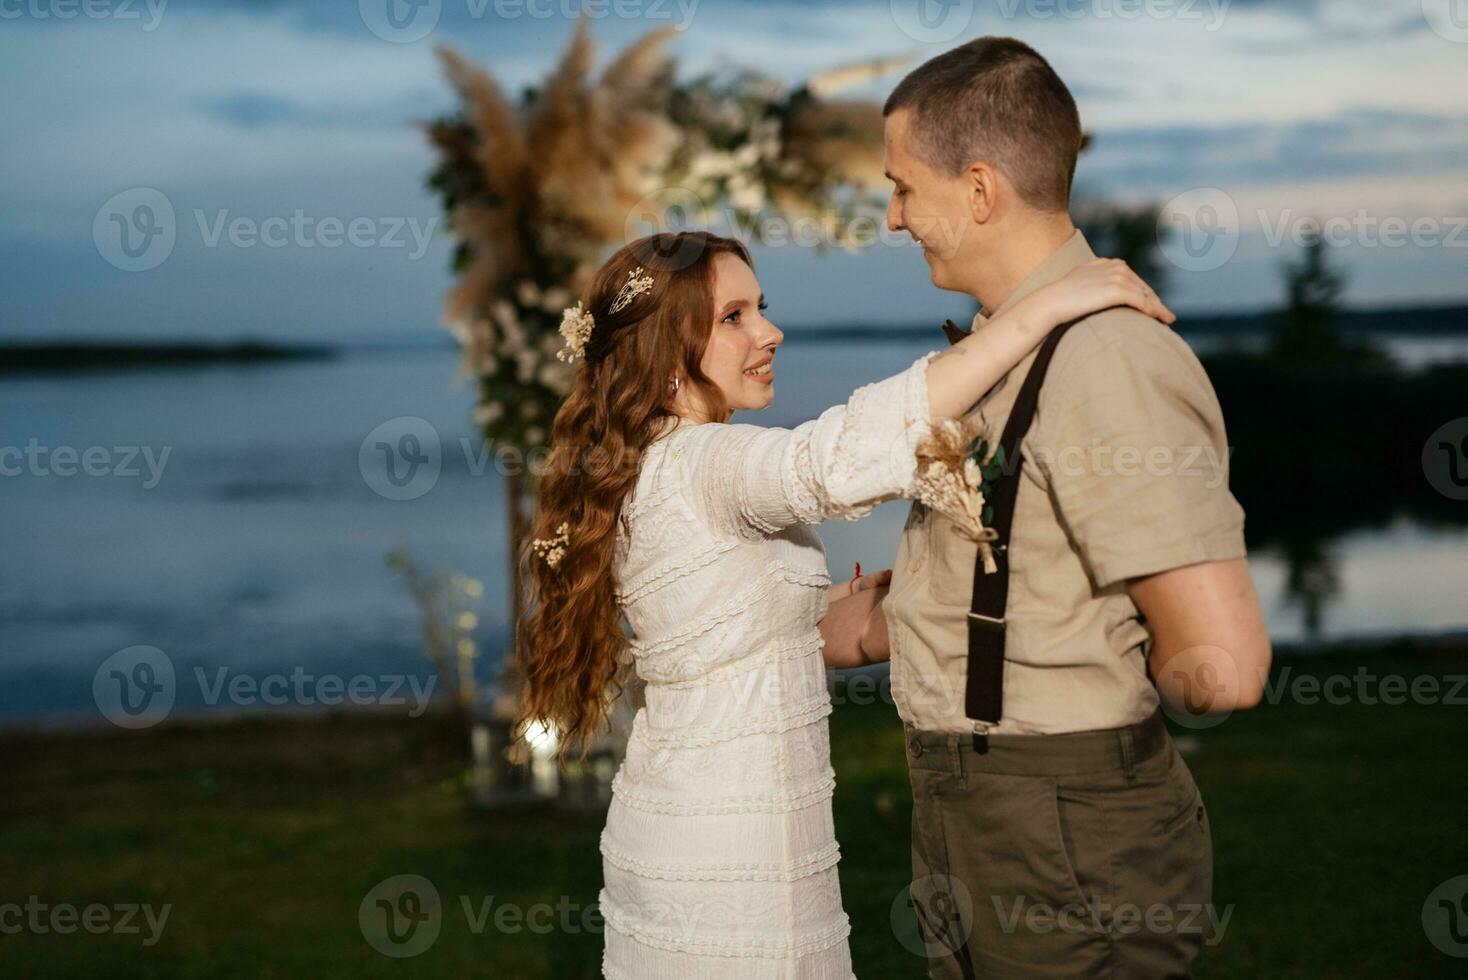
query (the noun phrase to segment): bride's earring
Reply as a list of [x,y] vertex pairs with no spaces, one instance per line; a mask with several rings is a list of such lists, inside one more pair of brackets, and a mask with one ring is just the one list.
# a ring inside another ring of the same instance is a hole
[[672,389],[675,393],[679,390],[681,383],[681,379],[677,376],[675,376],[672,381]]

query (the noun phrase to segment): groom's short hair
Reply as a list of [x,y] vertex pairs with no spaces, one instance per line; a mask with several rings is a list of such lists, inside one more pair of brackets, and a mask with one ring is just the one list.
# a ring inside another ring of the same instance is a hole
[[985,160],[1003,172],[1029,206],[1046,211],[1067,210],[1077,157],[1083,141],[1078,112],[1072,95],[1047,61],[1030,46],[1012,38],[981,37],[930,59],[907,75],[887,98],[883,115],[910,108],[912,151],[931,167],[955,176],[976,160]]

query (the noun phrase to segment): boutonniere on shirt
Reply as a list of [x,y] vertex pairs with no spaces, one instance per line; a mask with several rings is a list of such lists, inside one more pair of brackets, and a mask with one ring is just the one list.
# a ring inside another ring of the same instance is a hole
[[916,497],[926,506],[948,517],[979,547],[986,575],[997,571],[991,544],[998,536],[990,526],[993,518],[992,507],[987,503],[994,483],[1003,470],[1003,448],[999,447],[991,456],[988,444],[981,433],[972,432],[956,419],[945,419],[923,438],[916,450],[917,464]]

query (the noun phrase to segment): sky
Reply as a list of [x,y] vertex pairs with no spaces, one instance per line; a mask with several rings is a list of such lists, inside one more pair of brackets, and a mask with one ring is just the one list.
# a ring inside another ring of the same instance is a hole
[[[1336,259],[1349,275],[1348,304],[1365,307],[1468,300],[1468,0],[854,0],[798,3],[773,0],[361,0],[328,3],[228,0],[0,0],[0,133],[0,339],[265,338],[288,341],[353,341],[441,333],[440,300],[450,284],[451,237],[425,180],[434,158],[414,123],[454,108],[432,50],[445,42],[487,67],[512,91],[543,76],[583,15],[606,56],[653,27],[678,27],[673,49],[684,75],[733,66],[759,70],[793,83],[835,65],[887,55],[921,61],[979,34],[1016,35],[1042,51],[1073,90],[1094,143],[1078,167],[1080,194],[1164,206],[1165,297],[1184,314],[1265,309],[1281,301],[1280,265],[1295,258],[1304,222],[1330,219]],[[757,269],[777,323],[794,327],[848,323],[923,324],[972,311],[968,299],[933,289],[918,251],[898,235],[855,255],[792,247],[757,249]],[[897,75],[849,93],[881,100]]]

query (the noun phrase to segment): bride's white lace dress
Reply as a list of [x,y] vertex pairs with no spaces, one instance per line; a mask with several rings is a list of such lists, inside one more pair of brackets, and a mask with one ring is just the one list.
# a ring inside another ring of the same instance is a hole
[[645,705],[637,710],[601,840],[604,878],[598,901],[606,923],[603,971],[608,980],[847,980],[853,976],[847,938],[851,927],[841,905],[831,801],[834,785],[826,718],[831,710],[817,622],[825,615],[829,577],[821,541],[809,525],[834,517],[857,520],[882,501],[912,492],[917,441],[929,430],[925,373],[929,353],[898,375],[857,390],[846,403],[792,429],[716,423],[679,423],[651,445],[619,525],[615,568],[618,598],[635,638],[628,650],[645,685]]

